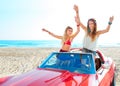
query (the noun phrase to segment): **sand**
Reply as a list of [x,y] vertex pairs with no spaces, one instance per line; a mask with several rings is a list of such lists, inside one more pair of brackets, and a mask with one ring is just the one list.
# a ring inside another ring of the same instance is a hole
[[[0,48],[0,77],[2,77],[12,75],[18,75],[24,73],[33,69],[37,67],[51,52],[55,51],[59,51],[59,49],[57,48]],[[117,86],[120,86],[120,59],[120,46],[119,48],[115,47],[110,47],[108,48],[97,48],[100,50],[104,53],[105,56],[110,57],[115,61],[116,67],[116,72],[117,78],[116,76]]]

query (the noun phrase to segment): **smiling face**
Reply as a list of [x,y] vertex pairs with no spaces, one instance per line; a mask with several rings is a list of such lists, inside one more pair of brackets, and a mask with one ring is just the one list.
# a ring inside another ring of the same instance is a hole
[[72,28],[68,28],[66,32],[66,33],[69,37],[73,32],[73,29]]
[[73,29],[69,26],[67,27],[66,28],[64,34],[65,36],[69,36],[73,33]]
[[73,31],[72,27],[68,26],[67,26],[64,32],[63,39],[62,38],[62,43],[63,43],[68,39],[69,39],[73,32]]
[[87,26],[88,30],[88,32],[95,33],[97,28],[96,21],[95,19],[89,19],[88,22]]
[[88,22],[90,31],[93,32],[95,27],[95,25],[93,21],[90,21]]

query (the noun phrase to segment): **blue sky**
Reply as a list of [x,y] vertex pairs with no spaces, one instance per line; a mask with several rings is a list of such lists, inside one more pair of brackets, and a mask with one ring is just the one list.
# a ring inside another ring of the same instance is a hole
[[[110,42],[120,42],[120,39],[116,39],[119,37],[120,37],[120,29],[119,31],[120,25],[120,13],[119,8],[120,10],[119,0],[0,0],[0,40],[34,40],[51,39],[55,39],[47,34],[47,33],[42,32],[41,30],[43,27],[59,35],[63,35],[63,34],[65,27],[69,25],[70,26],[74,28],[74,32],[76,29],[76,25],[74,19],[75,13],[73,9],[73,5],[76,4],[79,6],[79,10],[81,21],[86,25],[88,19],[91,18],[95,18],[97,21],[98,25],[98,29],[105,29],[106,27],[110,16],[114,15],[115,17],[110,32],[101,36],[99,40],[99,41]],[[84,35],[84,31],[82,29],[81,31],[75,40],[79,40],[82,41]]]

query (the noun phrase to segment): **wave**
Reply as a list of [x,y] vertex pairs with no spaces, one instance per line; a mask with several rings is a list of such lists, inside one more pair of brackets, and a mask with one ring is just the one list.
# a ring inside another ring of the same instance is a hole
[[[61,41],[59,40],[0,40],[0,47],[61,47]],[[98,47],[120,47],[120,43],[98,43]],[[72,43],[72,47],[82,47],[82,43],[77,41],[75,41]]]

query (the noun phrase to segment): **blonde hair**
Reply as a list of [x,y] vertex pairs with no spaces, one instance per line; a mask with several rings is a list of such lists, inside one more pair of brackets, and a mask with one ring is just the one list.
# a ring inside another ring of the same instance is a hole
[[64,34],[62,40],[62,44],[69,38],[71,37],[69,35],[68,37],[67,31],[68,29],[72,29],[73,31],[72,27],[68,26],[67,26],[64,32]]

